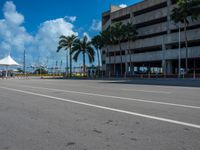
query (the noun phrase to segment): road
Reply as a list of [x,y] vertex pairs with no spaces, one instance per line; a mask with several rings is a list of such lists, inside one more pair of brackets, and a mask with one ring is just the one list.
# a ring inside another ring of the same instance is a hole
[[0,150],[134,150],[200,150],[200,87],[195,87],[173,86],[136,84],[132,83],[128,84],[119,81],[93,80],[56,80],[30,79],[26,80],[22,79],[12,79],[8,80],[0,80]]

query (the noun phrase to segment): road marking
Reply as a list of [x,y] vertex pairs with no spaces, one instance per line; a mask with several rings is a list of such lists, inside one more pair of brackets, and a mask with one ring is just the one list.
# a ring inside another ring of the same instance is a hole
[[[133,88],[129,89],[125,88],[121,88],[120,90],[127,91],[133,91],[140,92],[151,93],[166,94],[171,94],[172,92],[165,91],[161,91],[157,90],[159,91],[148,90],[134,89]],[[98,89],[104,89],[111,90],[111,88],[109,87],[100,87],[89,85],[85,85],[85,87],[91,88],[95,89],[93,88]],[[71,84],[67,83],[68,86],[78,87],[80,85]],[[47,85],[54,85],[52,82],[50,83],[44,83]],[[114,90],[119,90],[115,88],[114,88]],[[40,81],[38,80],[33,80],[36,81]]]
[[[163,91],[158,91],[146,90],[136,89],[130,88],[132,89],[123,88],[119,89],[115,88],[112,87],[112,91],[113,89],[116,90],[131,91],[139,92],[150,93],[165,94],[170,94],[173,92]],[[86,87],[96,89],[105,89],[103,90],[107,89],[105,90],[111,90],[111,88],[109,87],[99,87],[86,85]]]
[[127,89],[123,88],[119,90],[128,91],[132,91],[141,92],[154,93],[159,93],[162,94],[160,93],[165,94],[171,94],[171,92],[163,91],[154,91],[146,90],[132,89]]
[[101,109],[108,110],[116,112],[118,112],[135,116],[151,119],[160,121],[174,124],[185,126],[196,128],[200,129],[200,125],[196,124],[189,123],[175,120],[164,118],[154,116],[143,114],[138,113],[134,112],[127,111],[119,109],[103,106],[93,104],[82,102],[76,101],[74,100],[61,98],[47,95],[36,93],[33,92],[20,90],[6,87],[0,87],[0,88],[8,90],[22,93],[26,94],[33,95],[37,96],[51,99],[56,100],[68,102],[81,105],[88,106]]
[[[121,90],[126,91],[133,91],[140,92],[151,93],[166,94],[170,94],[173,92],[163,91],[159,91],[147,90],[133,89],[131,86],[131,89],[123,88],[119,89]],[[98,89],[104,89],[111,90],[111,88],[109,87],[100,87],[89,85],[85,85],[85,87],[91,88],[95,89],[93,88]],[[80,85],[68,84],[67,85],[75,87],[79,86]],[[54,85],[51,83],[44,83],[48,85]],[[119,90],[117,89],[112,87],[112,89],[117,90]]]
[[199,106],[187,105],[178,104],[174,103],[170,103],[157,101],[148,100],[140,99],[129,98],[125,97],[121,97],[109,95],[97,94],[93,93],[83,92],[68,90],[55,89],[51,88],[39,87],[30,86],[22,85],[20,86],[26,87],[38,89],[48,90],[62,92],[77,94],[87,95],[91,96],[95,96],[109,98],[118,99],[132,101],[140,102],[149,103],[156,104],[165,105],[179,107],[189,108],[196,109],[200,109],[200,107]]

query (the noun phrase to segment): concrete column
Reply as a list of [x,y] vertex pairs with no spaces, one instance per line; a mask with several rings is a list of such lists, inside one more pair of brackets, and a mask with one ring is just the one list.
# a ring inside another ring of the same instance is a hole
[[170,23],[171,19],[171,12],[170,8],[171,4],[171,0],[167,0],[167,32],[169,35],[171,31],[170,30],[170,25],[171,21]]
[[134,75],[134,69],[135,65],[133,63],[130,69],[131,70],[131,74]]
[[172,62],[173,61],[169,60],[167,61],[166,62],[166,74],[168,75],[172,74],[173,67],[172,66]]
[[162,53],[163,51],[162,55],[163,53],[162,62],[162,66],[164,77],[167,73],[168,75],[167,64],[165,57],[165,53],[166,49],[165,42],[167,41],[164,41],[170,37],[168,36],[170,33],[170,22],[171,18],[170,15],[171,17],[171,12],[170,8],[171,4],[171,0],[167,0],[167,33],[166,37],[164,36],[163,35],[162,42]]
[[128,69],[129,66],[128,63],[128,57],[129,53],[128,55],[128,50],[125,50],[125,57],[124,55],[125,59],[125,71],[127,75],[129,70]]
[[162,62],[162,66],[163,74],[166,75],[166,60],[163,59]]
[[126,74],[127,74],[129,70],[128,71],[129,66],[127,62],[125,64],[125,70]]
[[[106,60],[106,56],[107,52],[106,49],[103,48],[100,54],[101,54],[101,59],[102,57],[101,61],[102,65],[102,71],[105,71],[106,74],[107,68],[106,63],[107,65]],[[103,51],[105,51],[104,55],[103,52]],[[105,61],[105,63],[102,62]]]
[[166,50],[165,43],[164,39],[165,41],[165,39],[163,35],[162,42],[162,66],[163,74],[166,75],[166,65],[165,52]]
[[138,69],[141,68],[137,66],[136,69],[137,67],[137,72],[141,71]]

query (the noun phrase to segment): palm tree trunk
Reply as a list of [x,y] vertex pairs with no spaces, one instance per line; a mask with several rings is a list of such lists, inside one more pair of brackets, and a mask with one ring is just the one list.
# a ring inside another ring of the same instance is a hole
[[83,52],[83,69],[84,77],[86,75],[86,71],[85,60],[85,52]]
[[188,46],[187,33],[187,24],[185,19],[184,21],[184,29],[185,37],[185,41],[186,55],[185,62],[186,74],[188,71]]
[[121,78],[123,76],[123,72],[122,68],[123,70],[122,59],[122,53],[121,46],[121,42],[119,41],[120,52],[120,56],[121,60],[120,67],[121,69],[120,70]]
[[97,53],[98,63],[98,77],[100,74],[100,62],[99,49],[97,49]]
[[70,79],[72,76],[72,60],[71,47],[70,50]]
[[[113,65],[114,69],[114,76],[116,76],[116,52],[114,52],[114,67]],[[112,45],[112,49],[114,50],[114,45]]]
[[108,70],[109,76],[110,78],[111,72],[111,61],[110,54],[108,49],[107,47],[107,51],[109,60],[109,66],[108,64],[109,68],[109,72]]
[[129,64],[128,66],[128,60],[129,50],[126,49],[125,52],[125,56],[124,54],[125,60],[125,79],[127,76],[128,68]]
[[[106,70],[105,74],[106,76],[109,71],[109,66],[106,62]],[[106,53],[106,58],[109,57],[108,47],[107,46]],[[106,60],[105,59],[105,61],[106,61]],[[109,75],[109,74],[108,73],[108,75]]]
[[66,51],[66,77],[68,77],[68,51]]
[[128,52],[129,50],[129,55],[130,59],[129,61],[130,73],[131,71],[131,65],[132,67],[131,62],[132,64],[131,60],[131,56],[130,43],[130,38],[128,42],[129,44],[129,48]]

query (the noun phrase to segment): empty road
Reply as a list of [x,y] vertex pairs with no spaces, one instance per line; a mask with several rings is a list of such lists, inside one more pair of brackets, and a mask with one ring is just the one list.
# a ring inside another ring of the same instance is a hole
[[133,83],[127,84],[127,82],[102,80],[68,80],[20,79],[11,79],[7,80],[0,80],[0,150],[200,150],[200,87],[193,87],[157,85]]

